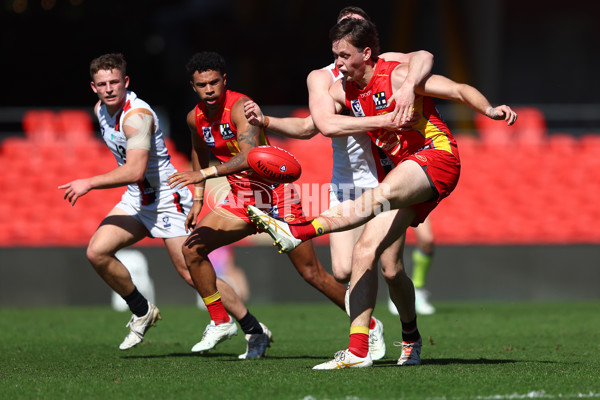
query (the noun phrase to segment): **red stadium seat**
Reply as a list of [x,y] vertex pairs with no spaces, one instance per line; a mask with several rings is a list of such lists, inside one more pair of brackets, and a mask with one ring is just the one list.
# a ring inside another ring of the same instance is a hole
[[533,107],[520,107],[515,109],[518,115],[518,119],[513,129],[516,129],[516,139],[518,144],[530,147],[535,147],[539,146],[544,142],[547,132],[547,127],[545,117],[540,109]]
[[94,138],[94,128],[92,120],[92,117],[89,112],[83,110],[71,109],[66,109],[59,112],[57,116],[57,133],[59,137],[70,142],[77,141],[84,141]]
[[58,135],[57,133],[58,121],[57,114],[50,110],[29,110],[24,114],[22,122],[24,132],[27,138],[36,141],[50,141],[57,140]]

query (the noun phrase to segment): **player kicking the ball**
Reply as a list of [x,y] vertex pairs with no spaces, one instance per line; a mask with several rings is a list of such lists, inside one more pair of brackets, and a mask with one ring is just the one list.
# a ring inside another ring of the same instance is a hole
[[[367,367],[373,365],[367,349],[368,325],[375,303],[377,291],[377,264],[382,253],[398,238],[403,236],[409,226],[415,226],[422,222],[441,200],[450,194],[457,184],[460,171],[460,161],[456,142],[435,109],[432,96],[459,101],[492,119],[504,120],[511,126],[516,120],[516,114],[507,106],[492,107],[485,97],[473,87],[457,83],[438,75],[431,75],[416,87],[415,113],[419,119],[408,132],[400,130],[391,100],[393,93],[400,88],[407,74],[406,66],[378,59],[379,46],[376,28],[371,22],[359,19],[344,19],[331,29],[330,36],[336,64],[346,79],[335,83],[330,91],[331,103],[323,111],[343,122],[342,126],[316,126],[327,136],[346,135],[353,130],[366,131],[377,146],[383,149],[396,166],[376,188],[367,191],[355,200],[346,201],[330,209],[314,220],[299,224],[287,224],[273,219],[254,207],[248,207],[249,214],[257,226],[267,230],[276,240],[276,245],[284,252],[290,251],[305,240],[324,234],[350,229],[364,224],[383,212],[398,210],[395,216],[387,220],[385,226],[379,225],[375,229],[367,225],[353,250],[350,286],[350,308],[351,316],[350,339],[348,348],[337,353],[333,360],[317,365],[313,369],[334,369]],[[412,354],[420,352],[421,338],[403,340],[399,365],[412,365]],[[403,289],[396,275],[399,271],[383,270],[392,300],[396,300]],[[357,118],[334,115],[344,107],[351,109]],[[410,327],[403,323],[402,330],[410,334]]]
[[[194,346],[193,351],[208,351],[237,332],[235,323],[226,312],[226,308],[237,318],[248,341],[248,352],[240,358],[260,357],[264,355],[272,334],[250,314],[244,315],[242,311],[228,308],[232,298],[239,300],[232,289],[223,294],[216,286],[215,273],[208,255],[212,250],[235,242],[258,231],[246,214],[246,206],[255,205],[271,218],[282,218],[294,222],[305,222],[298,196],[292,192],[292,185],[273,184],[262,179],[255,174],[250,175],[247,156],[251,149],[268,143],[263,129],[250,125],[244,115],[244,102],[251,100],[245,95],[226,89],[226,79],[225,62],[219,54],[212,52],[194,54],[187,66],[192,87],[202,101],[186,116],[193,144],[192,159],[193,171],[177,172],[168,179],[172,188],[194,184],[194,203],[185,223],[186,229],[194,229],[183,246],[183,254],[196,288],[206,304],[211,320],[204,333],[202,340]],[[312,242],[306,241],[290,251],[289,258],[302,277],[310,284],[324,294],[340,308],[344,309],[345,287],[324,270],[317,258]],[[203,203],[205,181],[218,176],[226,176],[231,189],[223,202],[197,222]],[[220,161],[220,165],[209,167],[209,155],[211,151]]]

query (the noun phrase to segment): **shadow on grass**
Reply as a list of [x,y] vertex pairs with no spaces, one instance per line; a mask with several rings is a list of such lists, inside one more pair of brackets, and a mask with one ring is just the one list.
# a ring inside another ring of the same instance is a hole
[[[502,359],[488,359],[484,358],[472,359],[440,358],[438,359],[430,359],[422,360],[421,365],[489,365],[502,364],[526,362],[530,362],[532,360],[524,360]],[[386,361],[382,362],[375,362],[373,366],[382,367],[397,366],[396,361]],[[542,363],[555,363],[552,361],[536,361]]]
[[[208,358],[206,359],[215,358],[226,357],[236,361],[244,361],[238,359],[238,354],[228,353],[211,352],[202,354],[189,352],[187,353],[173,353],[163,354],[141,355],[123,355],[119,358],[126,359],[155,359],[168,358],[189,357]],[[321,361],[327,358],[326,356],[308,356],[304,355],[300,356],[274,356],[268,355],[262,358],[264,359],[273,360],[292,360],[297,359],[316,360]],[[230,360],[222,360],[226,362]]]
[[238,360],[238,355],[230,353],[208,353],[202,354],[189,352],[187,353],[174,353],[164,354],[142,355],[124,355],[119,358],[126,359],[155,359],[168,358],[189,357],[208,358],[231,357],[236,359],[234,360]]

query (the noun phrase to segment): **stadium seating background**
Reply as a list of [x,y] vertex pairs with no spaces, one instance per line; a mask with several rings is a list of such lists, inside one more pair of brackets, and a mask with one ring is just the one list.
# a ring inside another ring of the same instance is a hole
[[[513,127],[478,116],[474,117],[478,136],[456,134],[463,166],[458,188],[431,214],[437,244],[581,244],[600,243],[600,211],[594,202],[600,193],[600,135],[592,133],[578,136],[562,133],[548,134],[543,114],[534,107],[519,108],[519,122]],[[75,179],[103,173],[115,168],[115,159],[94,132],[94,125],[88,112],[80,110],[30,110],[23,119],[24,137],[8,137],[0,145],[0,165],[2,169],[0,213],[0,247],[84,247],[101,220],[122,195],[123,188],[92,191],[71,207],[62,197],[63,193],[57,186]],[[303,175],[297,183],[303,190],[305,212],[312,217],[327,208],[327,199],[314,193],[311,197],[304,189],[316,187],[323,194],[331,175],[331,141],[320,135],[308,141],[290,140],[271,135],[271,143],[289,149],[302,163]],[[188,157],[176,151],[172,142],[167,139],[173,163],[180,170],[189,169]],[[139,244],[143,246],[159,245],[159,241],[148,239]],[[409,229],[407,240],[411,244],[414,239]],[[239,244],[251,244],[255,238],[250,238]],[[319,239],[319,243],[327,243],[327,237]]]

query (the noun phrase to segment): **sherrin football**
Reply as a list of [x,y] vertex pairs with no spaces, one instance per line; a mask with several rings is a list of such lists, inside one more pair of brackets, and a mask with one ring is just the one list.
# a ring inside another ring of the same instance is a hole
[[247,162],[252,170],[261,177],[270,182],[277,183],[288,183],[296,181],[301,176],[301,166],[297,159],[292,154],[286,150],[275,146],[260,146],[254,148],[248,153]]

